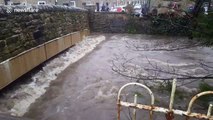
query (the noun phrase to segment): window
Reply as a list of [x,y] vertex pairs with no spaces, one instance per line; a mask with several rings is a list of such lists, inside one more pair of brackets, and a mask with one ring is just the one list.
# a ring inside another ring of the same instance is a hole
[[21,5],[21,3],[19,2],[15,2],[11,5]]
[[46,1],[38,1],[38,5],[46,5]]
[[69,4],[67,3],[63,3],[63,6],[69,6]]
[[86,3],[84,2],[81,4],[84,6],[86,6]]
[[27,2],[23,2],[19,4],[26,6],[27,4]]
[[9,1],[8,0],[7,5],[13,5],[13,2]]
[[72,7],[76,7],[75,1],[70,1],[70,6]]

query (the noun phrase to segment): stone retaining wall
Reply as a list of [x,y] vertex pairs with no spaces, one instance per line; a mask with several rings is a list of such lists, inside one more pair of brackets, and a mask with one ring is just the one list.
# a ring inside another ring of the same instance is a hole
[[126,26],[128,22],[128,18],[129,19],[127,14],[123,13],[119,13],[105,12],[92,12],[94,13],[90,13],[90,26],[92,31],[97,32],[115,33],[122,33],[126,32]]
[[154,35],[155,34],[160,35],[181,36],[185,36],[189,34],[190,33],[189,29],[182,27],[181,25],[190,27],[190,21],[188,20],[183,17],[177,17],[172,18],[172,22],[176,24],[181,24],[180,26],[176,25],[172,25],[170,21],[171,18],[168,17],[164,15],[156,17],[155,16],[139,18],[139,17],[131,15],[124,13],[103,12],[90,12],[90,29],[94,32],[114,33],[125,33],[144,34],[150,34]]
[[148,19],[141,18],[124,13],[110,12],[92,12],[94,13],[90,13],[90,29],[94,32],[114,33],[144,33],[150,33],[151,25],[151,20],[146,20]]
[[15,80],[31,70],[42,63],[61,52],[72,46],[76,43],[80,41],[86,36],[90,34],[90,31],[87,29],[84,30],[75,32],[65,35],[61,37],[56,38],[52,40],[39,45],[35,47],[25,51],[1,63],[0,64],[0,90]]
[[[76,43],[82,40],[85,36],[89,35],[89,27],[88,12],[83,9],[58,6],[42,5],[44,6],[0,6],[0,90],[15,80],[31,70],[40,64],[68,48],[72,46]],[[26,11],[19,12],[19,11],[24,9]],[[32,12],[31,10],[37,10]]]
[[[24,6],[0,6],[0,62],[5,60],[31,48],[53,39],[76,31],[80,31],[84,29],[89,29],[88,20],[88,12],[85,10],[77,8],[64,7],[60,6],[32,6],[28,7]],[[21,9],[26,9],[31,7],[31,10],[38,10],[38,12],[16,12]],[[7,12],[10,11],[11,13]]]

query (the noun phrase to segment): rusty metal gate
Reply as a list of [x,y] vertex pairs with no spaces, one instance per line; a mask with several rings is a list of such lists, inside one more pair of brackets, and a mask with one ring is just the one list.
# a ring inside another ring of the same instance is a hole
[[[172,89],[171,93],[170,100],[169,108],[166,108],[155,106],[154,103],[155,100],[153,92],[146,86],[142,84],[133,82],[134,83],[128,83],[121,87],[118,93],[117,104],[117,120],[121,120],[120,119],[121,106],[133,108],[134,109],[133,112],[132,120],[136,120],[136,109],[139,109],[148,110],[150,114],[149,118],[151,119],[149,120],[153,120],[153,112],[158,112],[165,113],[166,115],[166,119],[169,120],[173,120],[174,116],[174,114],[178,115],[185,116],[187,120],[190,118],[204,119],[209,120],[213,120],[213,116],[211,114],[213,106],[213,104],[209,104],[208,110],[207,114],[196,113],[192,113],[191,110],[193,103],[200,97],[206,95],[213,95],[213,91],[208,91],[202,92],[194,96],[189,102],[187,111],[180,110],[174,109],[173,108],[174,99],[175,95],[176,87],[176,79],[174,79],[172,85]],[[147,105],[139,104],[137,102],[137,94],[135,94],[134,99],[134,103],[127,102],[123,101],[121,101],[121,93],[124,88],[128,87],[130,86],[138,86],[143,88],[147,90],[150,95],[151,99],[151,105]]]

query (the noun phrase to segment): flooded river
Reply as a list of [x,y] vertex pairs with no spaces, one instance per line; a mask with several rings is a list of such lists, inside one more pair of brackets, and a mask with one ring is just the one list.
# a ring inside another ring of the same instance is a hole
[[[117,73],[112,70],[113,66],[112,62],[119,66],[124,62],[124,58],[131,59],[133,60],[129,63],[130,68],[127,70],[135,69],[123,73],[131,75],[138,75],[139,72],[144,75],[148,75],[147,71],[141,71],[140,67],[145,66],[149,67],[151,62],[158,65],[161,68],[168,68],[168,66],[175,69],[179,73],[187,73],[197,77],[209,74],[204,68],[198,66],[201,61],[213,67],[213,49],[205,47],[194,47],[172,50],[169,48],[174,48],[188,44],[184,42],[184,38],[176,38],[159,36],[139,35],[117,34],[94,34],[77,45],[51,60],[24,79],[29,79],[21,83],[14,85],[12,90],[5,90],[5,93],[1,93],[0,100],[0,111],[17,116],[22,116],[38,120],[115,120],[117,111],[116,101],[119,88],[123,85],[129,82],[134,82],[137,80],[125,77]],[[188,93],[175,100],[175,109],[184,109],[185,111],[192,94],[197,92],[200,80],[185,85],[182,81],[178,80],[179,85],[178,89]],[[156,98],[156,105],[168,107],[170,92],[168,91],[161,91],[155,85],[156,81],[146,82],[146,84],[150,84]],[[132,93],[140,93],[139,102],[141,103],[150,104],[150,99],[148,93],[142,89],[140,90],[130,89],[131,92],[126,96],[127,101],[132,101]],[[142,111],[138,111],[138,118],[143,118],[148,120],[148,112]],[[127,120],[129,115],[128,109],[123,109],[122,116],[122,120]],[[154,120],[165,120],[164,114],[155,113]],[[160,77],[168,78],[177,76],[159,73]],[[212,78],[205,81],[210,84],[213,84]],[[179,120],[184,117],[178,117],[175,119]],[[192,80],[187,80],[184,82],[189,82]],[[138,65],[140,68],[136,69]],[[143,83],[145,81],[139,81]]]

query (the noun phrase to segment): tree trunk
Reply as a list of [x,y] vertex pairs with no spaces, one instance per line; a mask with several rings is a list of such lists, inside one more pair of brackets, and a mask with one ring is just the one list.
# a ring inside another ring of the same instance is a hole
[[193,16],[196,17],[197,17],[199,13],[201,10],[201,8],[204,2],[204,0],[196,0],[195,6],[193,12]]

